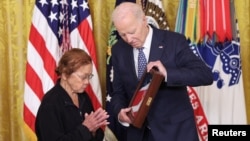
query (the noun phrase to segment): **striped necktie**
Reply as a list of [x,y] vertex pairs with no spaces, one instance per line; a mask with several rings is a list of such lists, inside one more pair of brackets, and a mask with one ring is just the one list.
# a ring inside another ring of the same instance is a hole
[[139,53],[138,54],[138,79],[141,79],[142,74],[143,75],[145,68],[146,70],[147,61],[145,55],[143,51],[144,47],[140,48],[138,48]]

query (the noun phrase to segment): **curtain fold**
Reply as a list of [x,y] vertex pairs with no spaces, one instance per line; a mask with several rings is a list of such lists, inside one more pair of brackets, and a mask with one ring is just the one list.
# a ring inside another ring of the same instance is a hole
[[249,64],[250,56],[250,8],[250,2],[247,0],[235,0],[235,5],[236,15],[238,18],[239,29],[240,35],[241,52],[242,62],[243,80],[245,94],[246,106],[247,113],[247,117],[248,125],[250,122],[250,79],[249,81],[250,75],[249,71],[250,67],[250,62]]
[[[23,121],[23,98],[24,88],[27,45],[33,10],[35,0],[1,0],[0,3],[0,78],[0,140],[7,141],[36,141],[36,137],[27,126],[26,127]],[[104,104],[105,106],[106,70],[106,57],[107,45],[111,24],[111,13],[115,4],[115,0],[89,0],[89,4],[92,17],[95,40],[97,49],[98,71],[100,78],[103,95]],[[238,19],[240,34],[240,38],[243,76],[246,104],[247,109],[248,123],[250,123],[250,72],[249,74],[250,65],[248,61],[250,60],[250,21],[249,16],[250,11],[249,9],[250,5],[248,0],[235,0],[236,11],[236,15]],[[169,22],[170,30],[174,30],[176,16],[179,3],[179,0],[163,0],[164,7],[168,22]]]

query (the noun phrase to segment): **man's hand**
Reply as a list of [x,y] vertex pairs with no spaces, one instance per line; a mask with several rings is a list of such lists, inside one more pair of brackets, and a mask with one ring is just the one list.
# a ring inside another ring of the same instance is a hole
[[156,67],[159,71],[160,72],[162,73],[165,78],[166,78],[167,74],[167,70],[166,69],[161,62],[162,61],[156,60],[158,61],[153,61],[148,63],[147,68],[147,72],[148,72],[154,67]]
[[121,109],[118,115],[118,118],[120,122],[127,123],[131,124],[132,122],[133,121],[129,118],[128,113],[129,112],[133,109],[130,107],[131,108],[127,108]]

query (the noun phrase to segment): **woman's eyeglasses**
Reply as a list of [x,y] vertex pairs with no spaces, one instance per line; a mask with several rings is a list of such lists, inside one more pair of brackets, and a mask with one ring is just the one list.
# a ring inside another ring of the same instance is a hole
[[93,78],[92,77],[95,75],[91,74],[87,74],[83,76],[80,75],[76,73],[74,73],[75,75],[83,81],[87,79],[89,80]]

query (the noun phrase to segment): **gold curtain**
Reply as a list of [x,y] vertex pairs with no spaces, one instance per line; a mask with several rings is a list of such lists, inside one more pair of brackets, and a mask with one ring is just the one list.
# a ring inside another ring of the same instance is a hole
[[[0,3],[0,78],[0,140],[7,141],[35,141],[36,139],[35,135],[30,130],[23,122],[23,98],[25,75],[27,44],[31,22],[32,13],[35,0],[1,0]],[[104,101],[105,101],[106,75],[106,56],[107,42],[111,23],[110,20],[110,16],[115,4],[115,0],[89,0],[91,11],[94,32],[97,49],[98,65],[99,72]],[[250,53],[249,49],[250,45],[250,31],[249,0],[235,0],[236,12],[239,24],[241,44],[241,53],[243,68],[244,88],[245,92],[248,117],[248,123],[250,123],[250,78],[249,72],[250,66],[248,62],[250,59]],[[163,0],[164,7],[171,30],[173,30],[175,25],[175,21],[179,0]]]

